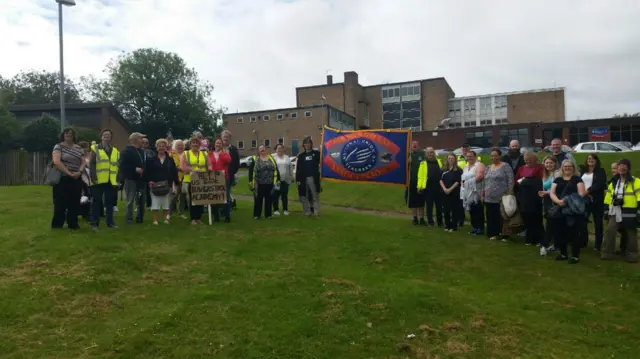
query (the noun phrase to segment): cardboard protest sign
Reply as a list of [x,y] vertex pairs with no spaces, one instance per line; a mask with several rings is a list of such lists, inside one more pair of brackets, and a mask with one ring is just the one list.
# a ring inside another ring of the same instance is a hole
[[193,173],[191,177],[191,200],[193,205],[209,205],[222,204],[226,203],[226,188],[225,171],[215,171],[213,172],[207,172]]

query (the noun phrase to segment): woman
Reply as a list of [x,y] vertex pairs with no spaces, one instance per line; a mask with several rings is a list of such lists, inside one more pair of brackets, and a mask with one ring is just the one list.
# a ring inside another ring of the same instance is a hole
[[605,189],[607,185],[607,178],[605,170],[601,167],[601,163],[597,154],[593,153],[588,155],[584,165],[581,168],[581,177],[584,183],[588,198],[586,216],[583,227],[581,231],[581,237],[584,248],[588,243],[588,221],[590,214],[593,218],[595,233],[595,243],[594,250],[600,251],[603,239],[603,228],[604,206]]
[[[221,136],[214,139],[213,150],[209,155],[209,160],[213,171],[224,171],[225,175],[225,183],[228,183],[229,175],[229,165],[231,162],[231,158],[229,153],[223,149],[223,142]],[[213,215],[215,222],[219,222],[220,218],[220,209],[223,208],[223,215],[225,219],[225,223],[230,223],[230,205],[229,198],[226,198],[225,204],[221,205],[216,205],[212,207]]]
[[484,177],[485,165],[478,161],[476,152],[472,151],[468,151],[466,156],[467,162],[463,169],[461,193],[460,194],[464,208],[468,210],[470,214],[470,218],[472,229],[470,235],[484,235],[484,209],[480,199],[480,186]]
[[272,214],[272,205],[271,201],[273,197],[273,191],[277,189],[277,185],[280,180],[280,177],[275,159],[270,155],[266,153],[266,146],[260,145],[258,149],[258,156],[254,156],[249,168],[249,189],[254,192],[254,219],[259,219],[262,214],[262,209],[264,205],[265,218],[270,219]]
[[290,157],[284,154],[284,146],[281,144],[276,144],[276,154],[275,159],[281,178],[279,190],[274,192],[273,205],[274,210],[273,215],[280,216],[279,207],[279,201],[281,198],[282,204],[282,209],[285,216],[289,216],[288,207],[288,195],[289,187],[293,180],[293,165]]
[[637,263],[637,250],[638,246],[636,234],[637,234],[638,219],[637,215],[638,207],[638,197],[637,192],[640,187],[640,179],[636,178],[631,175],[631,164],[629,160],[625,159],[621,159],[618,163],[617,170],[617,175],[613,177],[608,187],[605,198],[604,203],[607,207],[608,225],[601,251],[601,259],[605,260],[613,258],[615,247],[616,233],[622,229],[626,234],[626,247],[623,254],[627,262],[633,263]]
[[[555,179],[552,185],[550,193],[550,197],[554,204],[562,209],[562,214],[557,220],[554,236],[557,248],[560,250],[560,255],[556,256],[556,261],[562,261],[568,259],[570,264],[575,264],[579,262],[580,251],[582,244],[579,232],[582,226],[584,213],[579,214],[575,213],[571,214],[567,214],[565,210],[571,197],[576,193],[583,197],[587,194],[584,183],[579,175],[579,171],[571,160],[564,160],[561,166],[561,176]],[[568,257],[568,245],[571,244],[571,258]]]
[[526,231],[525,240],[525,245],[536,245],[542,240],[543,234],[542,202],[540,199],[539,194],[543,189],[542,179],[544,171],[544,166],[537,163],[538,157],[534,152],[527,152],[523,154],[524,161],[524,165],[518,168],[515,177],[515,181],[517,184],[517,192],[518,204]]
[[313,149],[313,143],[311,137],[304,137],[303,144],[304,151],[297,155],[295,178],[298,189],[298,195],[303,208],[303,214],[307,216],[315,215],[318,218],[320,205],[319,198],[319,193],[322,191],[320,181],[320,151]]
[[[508,165],[501,161],[501,150],[495,147],[491,152],[491,166],[486,166],[481,195],[481,199],[486,208],[486,233],[490,240],[497,240],[501,232],[503,222],[500,207],[501,199],[504,194],[513,189],[514,183],[514,176],[512,168]],[[507,242],[506,237],[501,240]]]
[[185,145],[183,140],[178,139],[173,142],[173,146],[172,150],[170,154],[173,160],[177,167],[179,185],[177,189],[177,193],[173,196],[172,196],[171,213],[177,210],[180,217],[184,219],[188,218],[184,214],[185,210],[189,208],[187,198],[187,188],[183,188],[183,183],[184,173],[180,165],[182,163],[182,159],[184,155]]
[[91,154],[91,148],[90,142],[82,141],[77,144],[83,150],[84,154],[85,168],[81,176],[82,184],[80,204],[79,211],[79,215],[85,219],[89,223],[91,223],[91,194],[90,187],[91,183],[89,169],[89,165]]
[[553,238],[553,233],[555,232],[554,219],[547,217],[548,209],[552,207],[553,203],[550,198],[549,194],[554,180],[559,176],[559,172],[557,162],[557,157],[550,155],[543,158],[543,165],[544,167],[542,179],[542,185],[543,189],[537,194],[542,198],[543,208],[543,214],[546,219],[545,233],[540,239],[540,256],[546,256],[548,251],[554,251],[555,247],[551,245]]
[[164,212],[164,223],[169,225],[169,218],[171,199],[171,195],[176,192],[179,185],[177,166],[167,151],[168,143],[167,139],[158,139],[155,145],[157,153],[154,157],[147,157],[145,176],[147,182],[150,189],[152,218],[152,223],[158,226],[158,214],[162,209]]
[[192,137],[189,142],[190,150],[185,152],[181,160],[181,167],[184,174],[183,182],[186,186],[188,196],[190,205],[190,217],[192,225],[196,225],[201,223],[201,219],[204,207],[201,205],[194,205],[191,201],[191,177],[193,173],[205,173],[210,167],[207,153],[200,150],[200,140],[196,137]]
[[82,182],[81,177],[86,168],[85,153],[76,143],[76,135],[74,130],[70,128],[65,128],[61,133],[59,138],[60,142],[54,146],[52,154],[52,162],[56,169],[61,172],[61,177],[59,182],[53,186],[53,192],[54,212],[51,224],[52,229],[63,228],[65,220],[69,229],[74,230],[79,229],[78,220],[82,187]]
[[460,190],[462,171],[457,163],[457,158],[455,154],[451,153],[447,155],[445,166],[442,169],[442,176],[440,182],[440,186],[444,194],[443,199],[443,208],[445,223],[445,232],[456,232],[459,221],[458,214],[462,211],[457,207],[461,206],[460,195]]

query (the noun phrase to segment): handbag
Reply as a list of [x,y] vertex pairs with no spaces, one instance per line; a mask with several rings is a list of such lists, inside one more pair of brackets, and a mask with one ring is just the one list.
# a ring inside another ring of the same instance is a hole
[[46,170],[43,179],[44,184],[52,186],[56,185],[60,182],[62,175],[62,174],[55,166],[52,161],[47,165]]
[[[553,219],[557,219],[562,217],[562,208],[557,205],[554,202],[551,207],[548,208],[547,213],[547,218]],[[571,185],[572,181],[569,181],[563,190],[560,196],[561,200],[565,196],[566,192],[570,185]]]
[[169,194],[171,190],[170,186],[169,185],[169,181],[161,181],[157,182],[153,182],[152,186],[151,187],[151,192],[156,196],[165,196]]

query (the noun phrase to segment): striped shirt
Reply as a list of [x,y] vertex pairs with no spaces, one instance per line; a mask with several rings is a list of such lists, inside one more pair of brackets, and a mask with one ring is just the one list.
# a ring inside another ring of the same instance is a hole
[[65,145],[60,144],[56,144],[53,149],[53,153],[60,153],[61,158],[61,162],[71,173],[78,172],[84,160],[84,153],[83,149],[76,145],[69,147]]

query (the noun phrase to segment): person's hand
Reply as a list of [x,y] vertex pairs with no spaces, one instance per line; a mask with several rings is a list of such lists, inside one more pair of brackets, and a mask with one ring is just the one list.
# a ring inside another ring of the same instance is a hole
[[248,186],[251,191],[253,191],[254,187],[252,183],[249,183]]
[[72,178],[77,179],[81,177],[82,173],[80,172],[72,172],[71,175]]
[[517,182],[518,184],[522,184],[520,183],[524,180],[524,176],[523,178],[520,178]]
[[152,188],[154,183],[155,182],[149,181],[148,185],[150,189],[151,188]]
[[566,204],[564,200],[561,200],[557,202],[557,204],[559,207],[563,207],[567,205]]
[[136,167],[135,171],[137,172],[135,173],[141,174],[143,173],[143,169],[138,167]]
[[542,198],[546,197],[547,196],[547,192],[545,191],[538,191],[538,196]]

